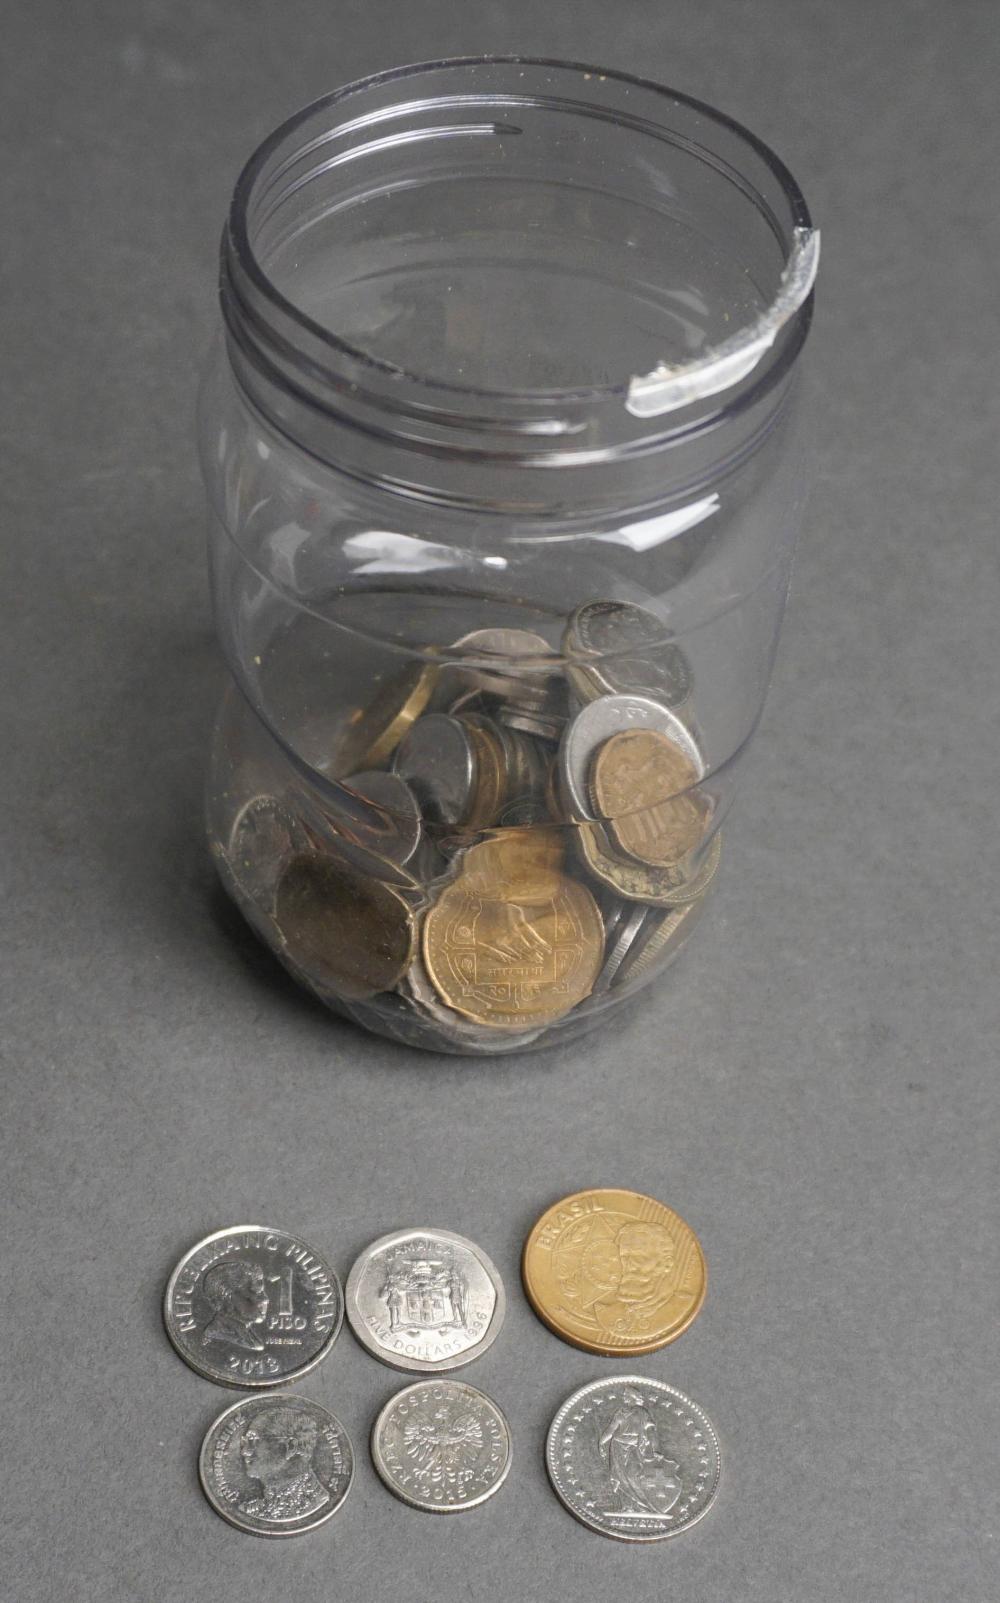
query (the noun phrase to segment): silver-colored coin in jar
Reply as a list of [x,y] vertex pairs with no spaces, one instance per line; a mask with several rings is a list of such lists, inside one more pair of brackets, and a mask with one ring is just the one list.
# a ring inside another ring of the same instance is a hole
[[[534,632],[510,627],[478,629],[456,640],[450,650],[464,653],[471,661],[448,661],[442,672],[457,675],[465,685],[478,688],[492,695],[515,700],[543,696],[546,678],[556,670],[556,664],[547,662],[553,651],[546,639]],[[512,673],[506,666],[506,660],[519,665]]]
[[462,1366],[480,1356],[495,1340],[504,1321],[505,1295],[499,1272],[481,1249],[462,1236],[440,1229],[416,1228],[394,1232],[375,1241],[360,1255],[349,1273],[346,1290],[347,1317],[353,1333],[367,1350],[389,1366],[410,1371],[427,1372],[449,1370]]
[[606,1536],[630,1542],[650,1542],[669,1538],[691,1527],[708,1512],[717,1494],[721,1465],[719,1444],[712,1422],[698,1405],[667,1383],[632,1374],[598,1380],[576,1390],[555,1414],[547,1437],[546,1464],[554,1490],[567,1509],[584,1524]]
[[610,601],[595,601],[578,608],[571,618],[564,637],[564,650],[573,660],[569,669],[570,678],[581,699],[589,700],[598,695],[624,693],[646,694],[671,708],[679,707],[690,697],[693,681],[690,666],[682,649],[667,637],[667,627],[651,613],[633,604]]
[[337,783],[339,805],[335,812],[331,809],[331,823],[337,832],[340,853],[351,861],[352,848],[359,847],[366,856],[357,866],[366,867],[369,853],[400,866],[410,863],[420,844],[422,833],[420,808],[413,791],[404,778],[393,772],[375,770],[352,775]]
[[242,806],[233,822],[225,852],[225,864],[241,891],[266,912],[273,913],[277,884],[288,860],[308,846],[308,837],[302,824],[285,803],[272,796],[263,794],[252,797]]
[[327,1355],[341,1329],[344,1307],[342,1288],[335,1272],[314,1249],[285,1231],[258,1225],[244,1225],[216,1231],[185,1253],[168,1280],[164,1300],[164,1320],[168,1336],[181,1357],[202,1376],[217,1383],[240,1388],[266,1388],[284,1384],[310,1371]]
[[205,1436],[199,1456],[199,1476],[204,1493],[214,1510],[232,1525],[245,1532],[266,1537],[289,1537],[310,1531],[331,1518],[343,1504],[354,1478],[354,1453],[346,1429],[329,1410],[293,1392],[241,1399],[229,1407],[213,1422]]
[[703,897],[674,907],[648,909],[634,940],[622,957],[609,983],[613,991],[637,987],[669,964],[693,931],[705,905]]
[[594,984],[592,994],[598,994],[611,988],[625,959],[635,944],[647,920],[649,909],[641,904],[636,904],[630,907],[616,925],[611,938],[606,940],[604,964]]
[[511,1465],[511,1435],[508,1421],[499,1407],[484,1393],[461,1381],[437,1377],[415,1382],[394,1395],[380,1411],[371,1433],[372,1460],[382,1480],[395,1495],[414,1508],[435,1513],[452,1513],[480,1505],[500,1490]]
[[626,730],[651,730],[666,737],[691,759],[699,777],[705,773],[704,760],[687,726],[666,707],[648,697],[622,694],[603,696],[585,705],[567,725],[559,750],[560,777],[569,803],[577,819],[588,819],[594,816],[589,793],[591,766],[596,753],[606,740]]
[[475,742],[469,728],[457,718],[444,713],[431,713],[417,720],[397,748],[393,761],[394,772],[410,786],[431,823],[455,827],[466,817],[473,798],[477,775]]

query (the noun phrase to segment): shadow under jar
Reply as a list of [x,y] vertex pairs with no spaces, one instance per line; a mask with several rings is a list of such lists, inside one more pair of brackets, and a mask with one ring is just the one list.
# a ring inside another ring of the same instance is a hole
[[483,58],[412,67],[352,84],[299,113],[262,144],[239,178],[222,244],[222,334],[203,388],[200,423],[216,625],[232,674],[214,738],[208,789],[208,836],[227,890],[288,969],[332,1008],[383,1035],[436,1051],[489,1055],[570,1039],[628,1002],[670,963],[697,923],[719,864],[722,826],[769,681],[804,490],[794,402],[798,361],[809,327],[818,241],[795,181],[766,146],[722,115],[652,83],[565,63]]

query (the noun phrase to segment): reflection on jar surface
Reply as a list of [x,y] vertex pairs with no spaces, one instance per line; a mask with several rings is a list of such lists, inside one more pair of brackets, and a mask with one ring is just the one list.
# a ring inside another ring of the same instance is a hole
[[240,178],[222,245],[223,330],[202,393],[200,442],[211,511],[209,543],[217,629],[233,674],[215,734],[208,787],[208,834],[225,885],[247,918],[293,974],[333,1009],[384,1035],[433,1050],[489,1055],[571,1038],[633,997],[671,962],[699,920],[720,860],[721,827],[767,690],[804,491],[796,396],[818,241],[793,178],[764,146],[724,117],[653,84],[567,64],[482,59],[403,69],[350,86],[296,116],[261,146]]

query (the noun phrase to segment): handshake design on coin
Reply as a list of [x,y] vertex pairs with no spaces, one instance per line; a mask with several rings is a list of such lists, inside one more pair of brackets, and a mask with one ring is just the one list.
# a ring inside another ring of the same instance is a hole
[[516,1051],[595,1013],[645,983],[677,954],[696,922],[719,862],[717,810],[690,700],[694,680],[686,658],[656,616],[628,603],[600,601],[576,609],[555,648],[540,634],[512,627],[475,629],[441,653],[384,678],[334,741],[321,807],[314,788],[240,797],[226,838],[215,843],[220,872],[241,908],[292,973],[331,1006],[366,1027],[427,1049],[476,1054]]
[[[169,1279],[164,1298],[165,1329],[177,1351],[204,1379],[248,1390],[212,1423],[202,1443],[198,1467],[203,1491],[215,1511],[241,1531],[277,1538],[304,1533],[329,1520],[344,1503],[355,1475],[355,1454],[347,1430],[328,1408],[287,1388],[326,1359],[346,1318],[361,1347],[385,1364],[419,1376],[385,1402],[371,1429],[371,1457],[380,1478],[395,1495],[415,1509],[446,1514],[477,1507],[501,1489],[512,1464],[511,1428],[501,1408],[483,1392],[447,1373],[476,1359],[493,1345],[503,1325],[506,1303],[503,1282],[494,1264],[476,1244],[446,1229],[410,1228],[377,1238],[354,1262],[345,1289],[324,1256],[283,1230],[248,1224],[218,1231],[187,1251]],[[577,1192],[545,1210],[525,1242],[521,1275],[530,1305],[550,1329],[577,1348],[612,1357],[647,1354],[672,1342],[693,1322],[705,1298],[705,1263],[697,1238],[680,1216],[654,1199],[628,1190]],[[547,1438],[546,1461],[552,1486],[570,1513],[600,1533],[628,1541],[659,1541],[690,1527],[712,1506],[721,1462],[715,1432],[705,1413],[673,1386],[634,1373],[593,1381],[575,1390],[554,1416]]]

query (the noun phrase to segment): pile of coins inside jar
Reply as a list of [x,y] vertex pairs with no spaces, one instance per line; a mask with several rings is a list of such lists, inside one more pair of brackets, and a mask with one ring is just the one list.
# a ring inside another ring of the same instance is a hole
[[[397,1230],[374,1241],[357,1257],[344,1286],[325,1257],[295,1236],[270,1226],[248,1225],[219,1230],[184,1253],[168,1282],[164,1302],[165,1329],[179,1354],[202,1377],[247,1393],[215,1418],[204,1438],[198,1463],[203,1490],[216,1513],[241,1530],[272,1538],[300,1534],[322,1524],[341,1508],[355,1476],[355,1452],[346,1426],[326,1406],[287,1388],[321,1364],[337,1341],[344,1315],[358,1341],[372,1357],[418,1377],[386,1399],[371,1427],[371,1457],[380,1479],[403,1503],[430,1513],[453,1513],[476,1507],[497,1494],[511,1470],[512,1436],[505,1412],[486,1393],[449,1374],[490,1350],[503,1325],[507,1302],[497,1266],[476,1243],[448,1230],[425,1227]],[[621,1360],[653,1353],[676,1339],[695,1319],[704,1301],[707,1269],[698,1239],[682,1218],[658,1200],[630,1190],[596,1189],[571,1194],[545,1210],[525,1241],[521,1274],[529,1304],[554,1333],[578,1349]],[[545,1453],[550,1482],[560,1500],[582,1523],[607,1536],[630,1542],[662,1541],[687,1529],[705,1515],[716,1497],[720,1470],[719,1441],[705,1412],[681,1392],[655,1377],[635,1372],[603,1376],[575,1388],[552,1418]]]
[[696,722],[690,710],[692,675],[686,656],[651,613],[629,603],[597,600],[579,607],[565,623],[559,652],[539,634],[513,627],[477,629],[435,657],[425,656],[384,677],[367,704],[354,710],[338,733],[321,792],[242,797],[225,841],[216,845],[222,876],[244,912],[293,974],[331,1005],[371,1029],[429,1049],[476,1053],[516,1050],[538,1040],[553,1025],[616,1000],[662,970],[690,934],[718,865],[720,845]]

